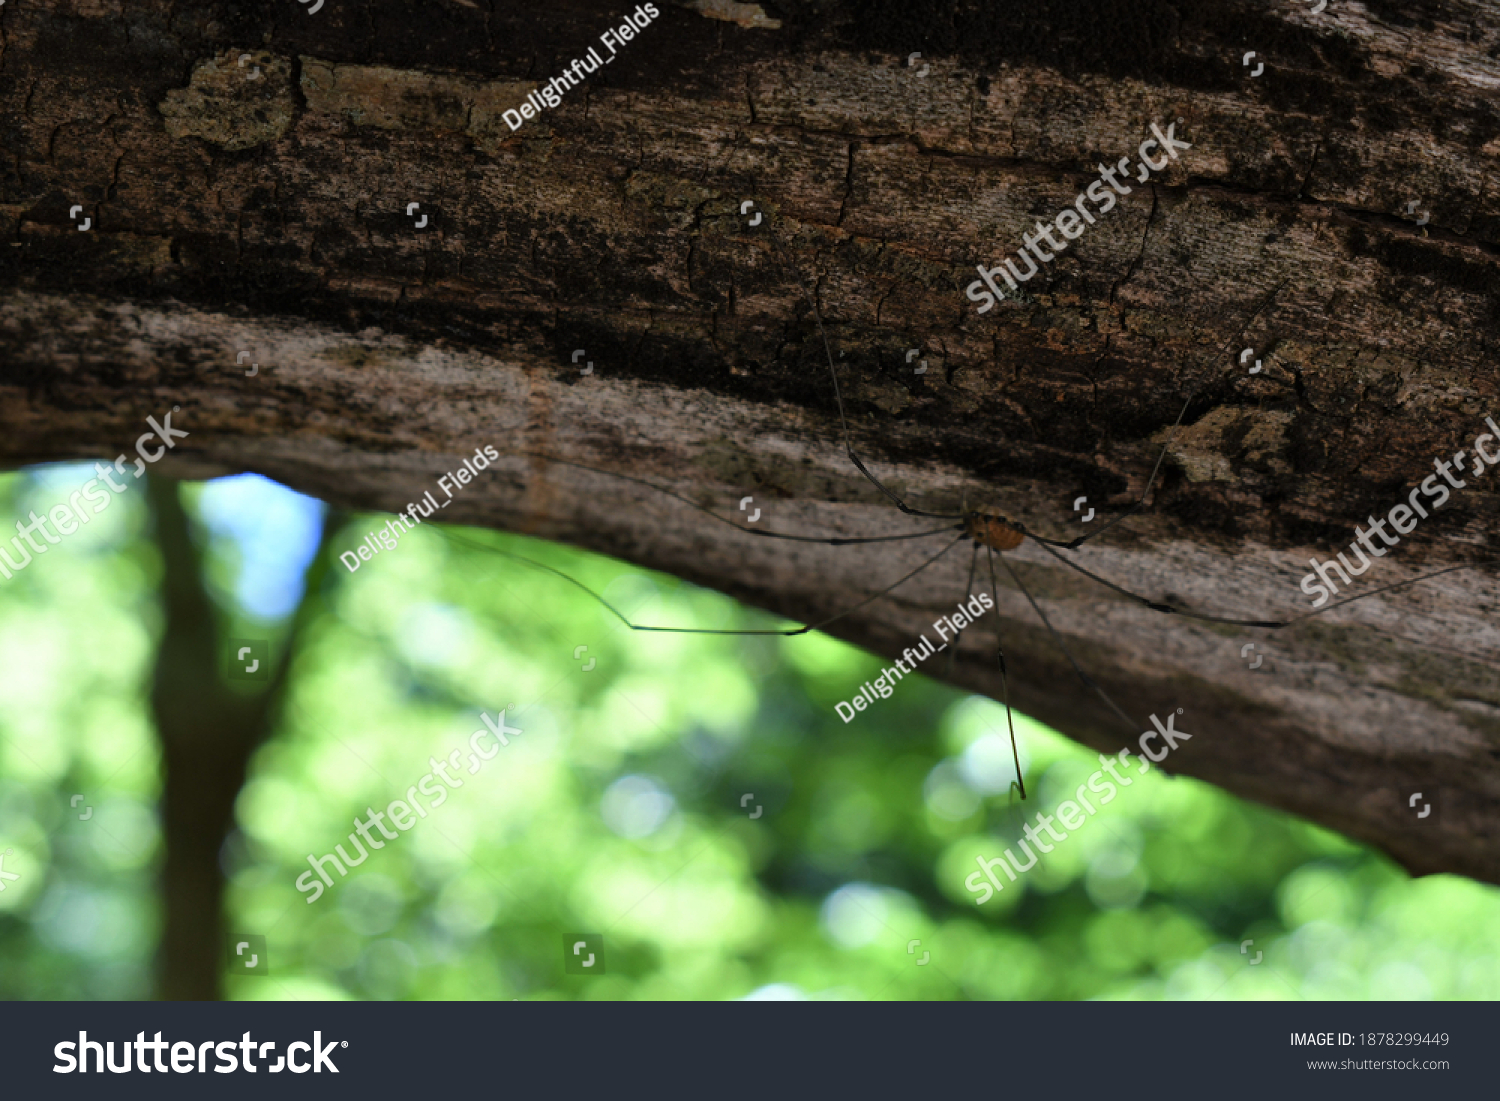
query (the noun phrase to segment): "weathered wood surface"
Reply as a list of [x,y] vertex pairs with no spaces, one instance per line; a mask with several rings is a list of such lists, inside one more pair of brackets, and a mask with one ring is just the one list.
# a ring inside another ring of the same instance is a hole
[[[680,575],[806,622],[844,610],[938,549],[936,541],[831,548],[754,538],[637,484],[519,455],[535,451],[659,482],[729,514],[751,493],[775,530],[850,535],[916,530],[861,479],[842,452],[824,353],[796,273],[815,290],[839,364],[856,445],[888,483],[925,509],[982,503],[1058,538],[1082,533],[1075,497],[1110,516],[1139,492],[1183,400],[1198,391],[1149,508],[1078,554],[1078,561],[1144,594],[1226,614],[1273,617],[1307,610],[1299,577],[1476,436],[1496,404],[1500,11],[1492,4],[1291,4],[1041,3],[1020,12],[979,4],[671,5],[600,73],[513,134],[502,113],[589,48],[628,8],[581,0],[528,8],[454,0],[307,5],[10,0],[0,18],[0,453],[8,464],[114,456],[171,404],[192,437],[157,468],[186,477],[250,469],[340,504],[399,509],[483,443],[511,456],[456,501],[450,518],[555,537]],[[1189,741],[1168,765],[1380,844],[1414,872],[1455,871],[1500,883],[1500,641],[1493,565],[1351,606],[1274,635],[1176,620],[1126,603],[1028,546],[1012,556],[1085,668],[1139,720],[1180,707]],[[1158,181],[1141,185],[1010,301],[980,317],[963,295],[977,262],[996,263],[1115,160],[1176,118],[1193,148]],[[1078,682],[1019,593],[1001,583],[1015,702],[1091,745],[1114,752],[1127,736]],[[1497,504],[1493,478],[1460,491],[1366,576],[1372,587],[1489,555]],[[893,656],[963,595],[969,552],[961,547],[902,589],[830,629]],[[997,695],[991,645],[970,633],[954,682]],[[1240,318],[1284,279],[1276,302],[1241,335]],[[1407,797],[1439,794],[1439,813],[1419,820]],[[1252,672],[1240,649],[1253,640],[1267,660]],[[1245,346],[1266,364],[1253,376],[1235,354]]]

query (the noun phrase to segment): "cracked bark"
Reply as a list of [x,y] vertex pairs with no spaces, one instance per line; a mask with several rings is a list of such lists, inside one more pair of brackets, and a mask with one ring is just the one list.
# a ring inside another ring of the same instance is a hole
[[[821,342],[790,264],[818,298],[841,373],[856,445],[891,487],[925,509],[979,502],[1052,537],[1079,533],[1076,496],[1110,516],[1144,487],[1166,427],[1197,393],[1149,508],[1079,554],[1080,562],[1143,594],[1225,614],[1277,617],[1307,609],[1299,577],[1476,435],[1494,406],[1499,200],[1484,187],[1500,151],[1496,9],[1449,2],[1411,19],[1389,5],[1269,12],[1249,3],[1042,2],[1023,13],[966,3],[672,7],[557,107],[511,133],[501,114],[619,21],[613,5],[577,0],[531,10],[375,0],[276,21],[226,3],[70,0],[0,11],[0,236],[0,446],[8,463],[113,456],[173,402],[191,433],[167,469],[185,477],[252,469],[346,506],[399,508],[481,443],[509,456],[453,505],[454,519],[556,537],[710,585],[804,622],[843,611],[932,552],[922,544],[826,548],[751,538],[637,484],[526,456],[534,451],[657,481],[722,510],[753,492],[778,530],[851,536],[911,530],[843,456]],[[1175,620],[1125,603],[1028,546],[1013,557],[1085,668],[1139,720],[1183,706],[1188,741],[1168,765],[1379,844],[1414,872],[1453,871],[1500,882],[1500,653],[1493,566],[1373,599],[1272,636]],[[1137,188],[999,309],[979,317],[962,295],[976,262],[995,263],[1150,131],[1178,117],[1192,148],[1148,189]],[[1082,741],[1112,753],[1128,738],[1079,686],[1018,592],[999,593],[1016,703]],[[1499,496],[1480,482],[1461,491],[1367,575],[1372,586],[1487,556]],[[967,567],[956,553],[833,632],[893,656],[961,595]],[[952,681],[998,693],[991,648],[970,631]],[[1288,276],[1276,304],[1243,334],[1236,319]],[[280,59],[252,84],[235,63],[242,51]],[[1438,791],[1440,814],[1417,821],[1406,798]],[[186,114],[162,107],[196,80],[203,95]],[[1249,671],[1239,652],[1251,641],[1276,669]],[[1259,79],[1239,65],[1247,42],[1268,61]],[[403,210],[416,200],[434,225],[417,232]],[[1267,364],[1253,377],[1236,363],[1244,346]],[[255,379],[234,364],[242,348],[264,366]],[[569,364],[577,347],[598,365],[587,378]],[[912,346],[931,362],[920,378],[904,362]],[[752,230],[738,211],[746,198],[766,217]],[[95,216],[89,233],[68,218],[73,203]]]

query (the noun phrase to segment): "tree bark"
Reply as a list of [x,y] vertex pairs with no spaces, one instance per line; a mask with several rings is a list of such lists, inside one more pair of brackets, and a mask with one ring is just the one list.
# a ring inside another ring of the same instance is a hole
[[[916,531],[846,457],[820,333],[799,280],[815,295],[840,374],[853,444],[892,490],[929,512],[978,505],[1061,540],[1094,530],[1140,495],[1180,408],[1192,400],[1145,510],[1068,557],[1137,593],[1226,616],[1281,619],[1310,609],[1298,579],[1484,431],[1495,396],[1499,23],[1494,5],[1437,3],[1410,17],[1385,2],[1269,11],[1250,3],[1045,2],[1022,11],[975,3],[670,4],[607,65],[513,132],[504,115],[623,21],[623,6],[580,0],[536,8],[455,0],[279,5],[268,13],[197,0],[0,8],[0,224],[10,244],[0,251],[0,452],[10,464],[114,455],[173,403],[191,434],[162,465],[180,477],[252,469],[343,505],[401,509],[486,443],[505,455],[443,518],[542,534],[668,571],[807,623],[846,611],[938,550],[935,540],[832,547],[754,537],[736,503],[752,495],[771,531],[848,536]],[[1164,764],[1380,845],[1414,873],[1454,871],[1500,883],[1500,645],[1492,564],[1371,598],[1274,633],[1182,620],[1130,603],[1029,544],[1008,556],[1086,672],[1138,720],[1175,711],[1191,739]],[[1192,143],[1160,176],[1138,183],[1019,291],[982,316],[965,296],[976,263],[995,264],[1149,136],[1154,122]],[[1080,681],[1003,568],[998,595],[1014,703],[1087,744],[1112,753],[1136,740]],[[1497,503],[1492,477],[1470,482],[1363,576],[1351,595],[1455,564],[1486,562]],[[964,595],[968,550],[959,547],[893,593],[829,625],[830,632],[894,658]],[[966,633],[952,682],[998,697],[1001,688],[987,629]],[[734,518],[727,524],[618,474],[649,480]]]

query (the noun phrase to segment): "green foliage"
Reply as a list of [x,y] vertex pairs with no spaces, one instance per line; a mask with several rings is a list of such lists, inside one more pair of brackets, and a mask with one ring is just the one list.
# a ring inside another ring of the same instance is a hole
[[[0,868],[21,876],[0,893],[0,998],[149,998],[158,920],[152,866],[160,851],[156,815],[158,754],[145,693],[160,616],[154,598],[160,578],[160,558],[142,533],[147,510],[137,494],[127,494],[8,579],[0,578],[0,807]],[[55,480],[44,471],[38,477],[0,476],[0,515],[41,514],[76,490],[83,479]]]
[[[232,998],[737,998],[751,994],[824,998],[1493,998],[1500,994],[1500,964],[1491,933],[1500,921],[1500,890],[1451,876],[1413,880],[1368,848],[1187,778],[1141,777],[1032,869],[982,907],[964,886],[978,855],[997,856],[1039,809],[1051,812],[1096,768],[1098,755],[1018,716],[1030,799],[1022,805],[1006,792],[1010,762],[1002,707],[916,677],[846,725],[832,705],[881,668],[874,658],[818,634],[787,639],[632,633],[578,588],[523,563],[446,541],[425,525],[352,575],[336,565],[298,654],[286,708],[236,804],[239,831],[225,848],[233,929],[267,936],[271,976],[230,978]],[[159,559],[142,531],[143,506],[130,492],[89,532],[79,533],[0,588],[0,687],[0,850],[24,878],[0,894],[0,995],[13,998],[146,996],[159,907],[150,875],[162,844],[153,824],[157,761],[145,695],[160,617],[153,603]],[[703,627],[776,625],[716,594],[567,548],[479,531],[470,535],[568,572],[639,622]],[[404,797],[442,760],[502,709],[521,733],[486,762],[453,771],[463,785],[312,902],[293,885],[313,856],[349,848],[354,819]],[[605,974],[564,974],[564,934],[604,933]],[[31,477],[5,477],[0,493],[18,516],[58,496]],[[226,552],[217,547],[208,569],[238,631]],[[363,516],[335,540],[336,553],[385,521]],[[71,792],[87,792],[95,817],[81,823],[68,805]]]

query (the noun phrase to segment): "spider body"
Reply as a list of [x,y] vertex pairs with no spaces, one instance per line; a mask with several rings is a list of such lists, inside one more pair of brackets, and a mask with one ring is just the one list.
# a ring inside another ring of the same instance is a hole
[[967,537],[979,544],[1001,552],[1018,548],[1024,540],[1025,534],[1021,529],[998,517],[977,512],[967,512],[964,517],[964,529]]

